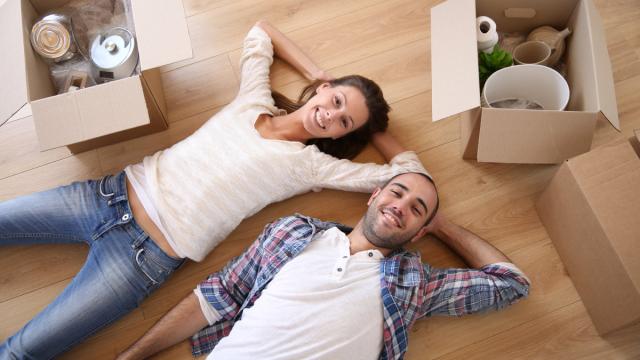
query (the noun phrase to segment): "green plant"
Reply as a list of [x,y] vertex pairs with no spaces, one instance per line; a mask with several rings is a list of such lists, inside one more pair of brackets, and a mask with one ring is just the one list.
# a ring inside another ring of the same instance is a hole
[[501,69],[512,65],[513,61],[510,53],[502,49],[496,44],[493,51],[489,54],[483,52],[479,52],[478,57],[479,70],[480,86],[482,89],[484,83],[491,74]]

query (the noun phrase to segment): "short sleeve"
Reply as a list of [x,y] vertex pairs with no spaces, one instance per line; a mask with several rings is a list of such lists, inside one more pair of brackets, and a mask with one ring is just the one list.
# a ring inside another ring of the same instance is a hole
[[209,325],[212,325],[222,318],[218,312],[208,303],[201,291],[199,286],[192,290],[197,297],[199,302],[200,308],[207,321]]
[[273,106],[274,103],[271,94],[270,80],[269,79],[270,67],[273,61],[273,47],[270,38],[266,32],[258,26],[254,26],[249,32],[245,38],[243,52],[240,61],[240,69],[241,77],[238,98],[242,98],[249,99],[253,102],[260,103],[265,102],[264,105]]
[[320,151],[315,147],[310,164],[313,183],[312,189],[317,192],[322,188],[336,189],[349,191],[370,192],[383,185],[390,179],[398,174],[410,172],[422,173],[431,177],[422,165],[416,153],[412,151],[406,151],[397,155],[387,164],[380,165],[373,163],[358,163],[345,159],[338,159]]

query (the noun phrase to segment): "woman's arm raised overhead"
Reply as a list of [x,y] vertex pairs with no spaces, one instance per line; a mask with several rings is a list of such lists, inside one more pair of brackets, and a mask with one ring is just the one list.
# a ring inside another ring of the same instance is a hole
[[293,41],[265,20],[260,20],[255,24],[264,30],[270,36],[274,49],[275,55],[276,55],[291,65],[309,80],[321,80],[328,81],[333,79],[333,77],[316,65],[309,56],[304,53]]

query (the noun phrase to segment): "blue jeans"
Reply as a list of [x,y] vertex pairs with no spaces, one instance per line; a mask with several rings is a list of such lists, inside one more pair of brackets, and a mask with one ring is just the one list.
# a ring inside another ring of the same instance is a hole
[[0,359],[49,359],[65,351],[139,306],[143,299],[160,286],[184,261],[166,255],[149,237],[133,219],[126,192],[126,174],[122,172],[114,176],[108,176],[100,180],[80,182],[50,190],[21,197],[0,203],[0,245],[21,245],[63,243],[87,243],[90,247],[88,257],[81,270],[59,296],[40,313],[0,346]]

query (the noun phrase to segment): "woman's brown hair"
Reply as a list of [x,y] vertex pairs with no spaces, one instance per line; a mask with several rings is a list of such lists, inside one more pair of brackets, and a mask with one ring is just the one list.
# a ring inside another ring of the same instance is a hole
[[[340,158],[353,159],[367,144],[370,140],[373,133],[387,130],[389,120],[388,115],[390,108],[383,96],[382,90],[375,82],[359,75],[351,75],[328,81],[332,87],[339,86],[351,86],[356,88],[363,94],[369,113],[369,117],[366,123],[359,128],[337,139],[325,138],[310,139],[306,145],[315,145],[322,151],[335,157]],[[324,82],[318,80],[305,87],[298,98],[296,103],[285,96],[275,91],[272,91],[273,98],[277,107],[291,113],[295,111],[301,107],[316,94],[316,89]]]

